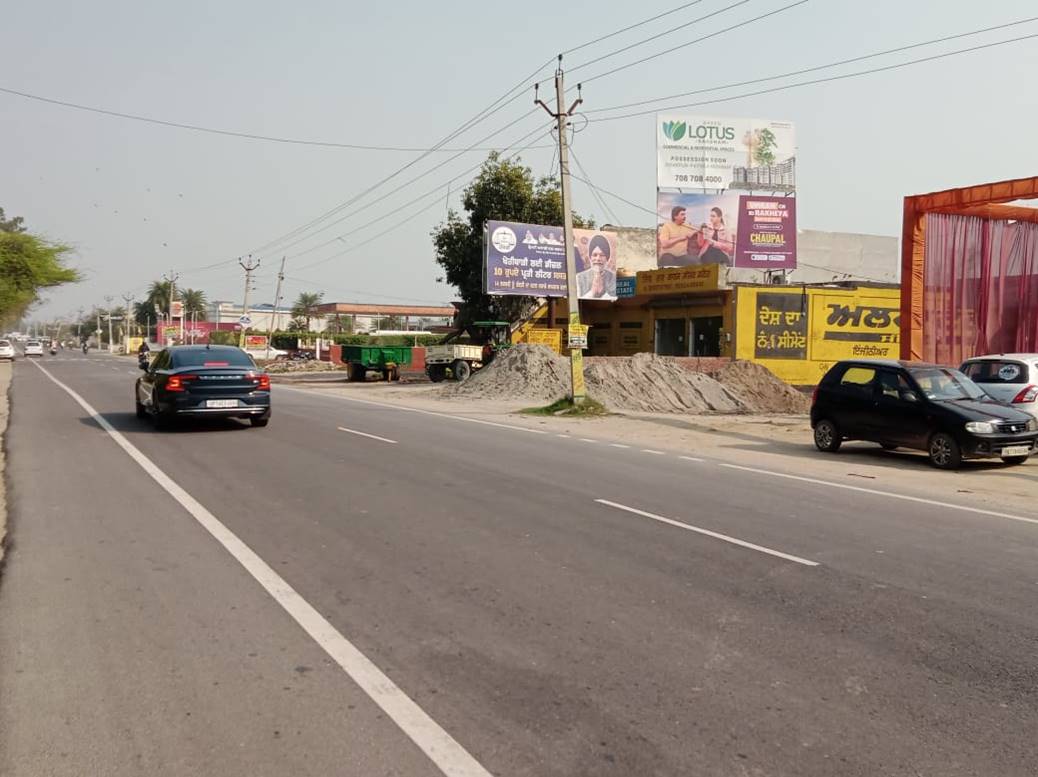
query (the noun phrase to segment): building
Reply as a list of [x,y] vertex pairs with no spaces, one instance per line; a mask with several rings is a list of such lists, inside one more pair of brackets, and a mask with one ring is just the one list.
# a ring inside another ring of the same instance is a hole
[[[662,355],[737,358],[760,362],[789,383],[812,386],[835,360],[856,356],[897,357],[900,325],[897,238],[808,231],[798,233],[798,269],[778,275],[714,265],[638,270],[631,295],[612,301],[581,301],[581,321],[590,326],[588,356],[630,355],[645,352]],[[655,266],[655,230],[608,227],[618,235],[617,251],[627,266]],[[553,328],[565,329],[568,321],[564,299],[545,306],[515,334],[519,340],[535,340],[554,315]]]
[[336,319],[344,323],[348,321],[349,332],[364,333],[388,329],[395,330],[424,330],[432,328],[440,328],[451,324],[457,310],[453,305],[437,306],[419,306],[337,302],[319,305],[318,310],[324,317],[321,323],[323,332]]
[[[292,319],[291,307],[282,306],[276,309],[269,303],[249,305],[248,315],[251,320],[250,329],[265,332],[269,329],[286,329]],[[238,325],[243,313],[243,308],[241,302],[223,301],[216,300],[208,303],[206,313],[206,320],[214,324],[219,328],[226,328],[225,325]],[[317,327],[322,323],[316,319],[312,321],[312,326]],[[314,331],[323,331],[323,327]]]

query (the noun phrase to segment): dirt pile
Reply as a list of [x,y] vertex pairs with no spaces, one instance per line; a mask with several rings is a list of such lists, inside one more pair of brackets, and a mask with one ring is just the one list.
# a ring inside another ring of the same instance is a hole
[[705,371],[706,373],[739,397],[752,413],[785,413],[806,414],[810,407],[810,398],[783,381],[762,365],[747,361],[733,361],[725,364],[718,369]]
[[340,365],[317,360],[289,360],[288,359],[271,361],[265,366],[265,370],[270,374],[282,374],[297,373],[320,372],[340,370],[345,369]]
[[544,346],[517,345],[498,354],[490,365],[477,371],[465,383],[446,383],[442,391],[446,396],[497,399],[517,399],[551,402],[565,395],[569,381],[569,362]]
[[[742,413],[750,408],[728,389],[706,374],[685,369],[671,359],[650,354],[640,354],[630,357],[590,358],[584,363],[588,394],[613,410],[670,413]],[[498,355],[492,364],[476,373],[464,383],[447,385],[443,390],[445,395],[460,398],[506,399],[550,402],[566,395],[569,384],[569,361],[543,346],[518,345]]]

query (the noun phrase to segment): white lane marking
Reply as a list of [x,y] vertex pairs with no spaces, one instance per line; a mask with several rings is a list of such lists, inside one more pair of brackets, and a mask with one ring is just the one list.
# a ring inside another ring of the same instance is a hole
[[556,436],[560,438],[564,438],[568,439],[572,436],[566,434],[562,434],[556,434]]
[[641,449],[641,452],[654,455],[666,455],[665,452],[651,449]]
[[493,777],[486,769],[371,661],[348,640],[248,546],[130,442],[76,392],[41,366],[37,365],[44,374],[76,401],[109,436],[161,487],[206,529],[304,630],[428,757],[447,777]]
[[707,536],[733,544],[807,566],[819,566],[818,562],[813,561],[755,544],[726,535],[652,513],[603,499],[595,499],[597,503],[645,517],[670,525]]
[[597,443],[598,441],[594,439],[588,438],[578,438],[580,442],[591,443]]
[[683,456],[678,457],[683,460],[702,463],[705,462],[705,459],[694,457],[687,456],[681,455]]
[[[547,431],[505,424],[478,419],[448,414],[400,405],[337,395],[323,395],[324,398],[335,399],[377,406],[405,412],[410,412],[478,424],[536,434],[548,434]],[[312,395],[323,396],[312,390],[300,389],[277,384],[277,390],[282,390]]]
[[628,445],[617,443],[610,443],[610,447],[618,448],[623,449],[628,449],[631,447]]
[[381,441],[392,444],[397,444],[397,441],[371,434],[339,426],[337,430],[344,432]]
[[1032,518],[980,508],[917,497],[875,489],[838,483],[830,481],[731,464],[721,463],[719,466],[753,473],[794,480],[841,489],[881,496],[934,506],[985,515],[1034,524],[1038,524],[1038,519]]

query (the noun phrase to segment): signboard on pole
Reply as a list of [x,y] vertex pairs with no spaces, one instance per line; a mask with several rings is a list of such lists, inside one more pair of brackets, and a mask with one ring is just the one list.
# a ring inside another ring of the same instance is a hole
[[580,324],[569,323],[567,345],[569,349],[586,349],[588,346],[587,338],[589,326]]
[[795,191],[796,150],[794,126],[791,122],[744,118],[692,116],[676,114],[659,114],[657,118],[657,187],[667,189],[740,189],[746,191]]
[[247,314],[243,314],[238,320],[239,325],[244,329],[248,328],[252,325],[252,321],[251,317]]
[[182,301],[172,301],[170,308],[170,314],[172,318],[183,318],[183,313],[184,305]]

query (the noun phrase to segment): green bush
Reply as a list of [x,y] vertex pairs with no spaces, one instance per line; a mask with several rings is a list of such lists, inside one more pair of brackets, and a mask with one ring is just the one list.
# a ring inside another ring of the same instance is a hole
[[232,345],[237,346],[240,341],[240,333],[236,331],[226,330],[214,330],[209,333],[209,343],[216,345]]

